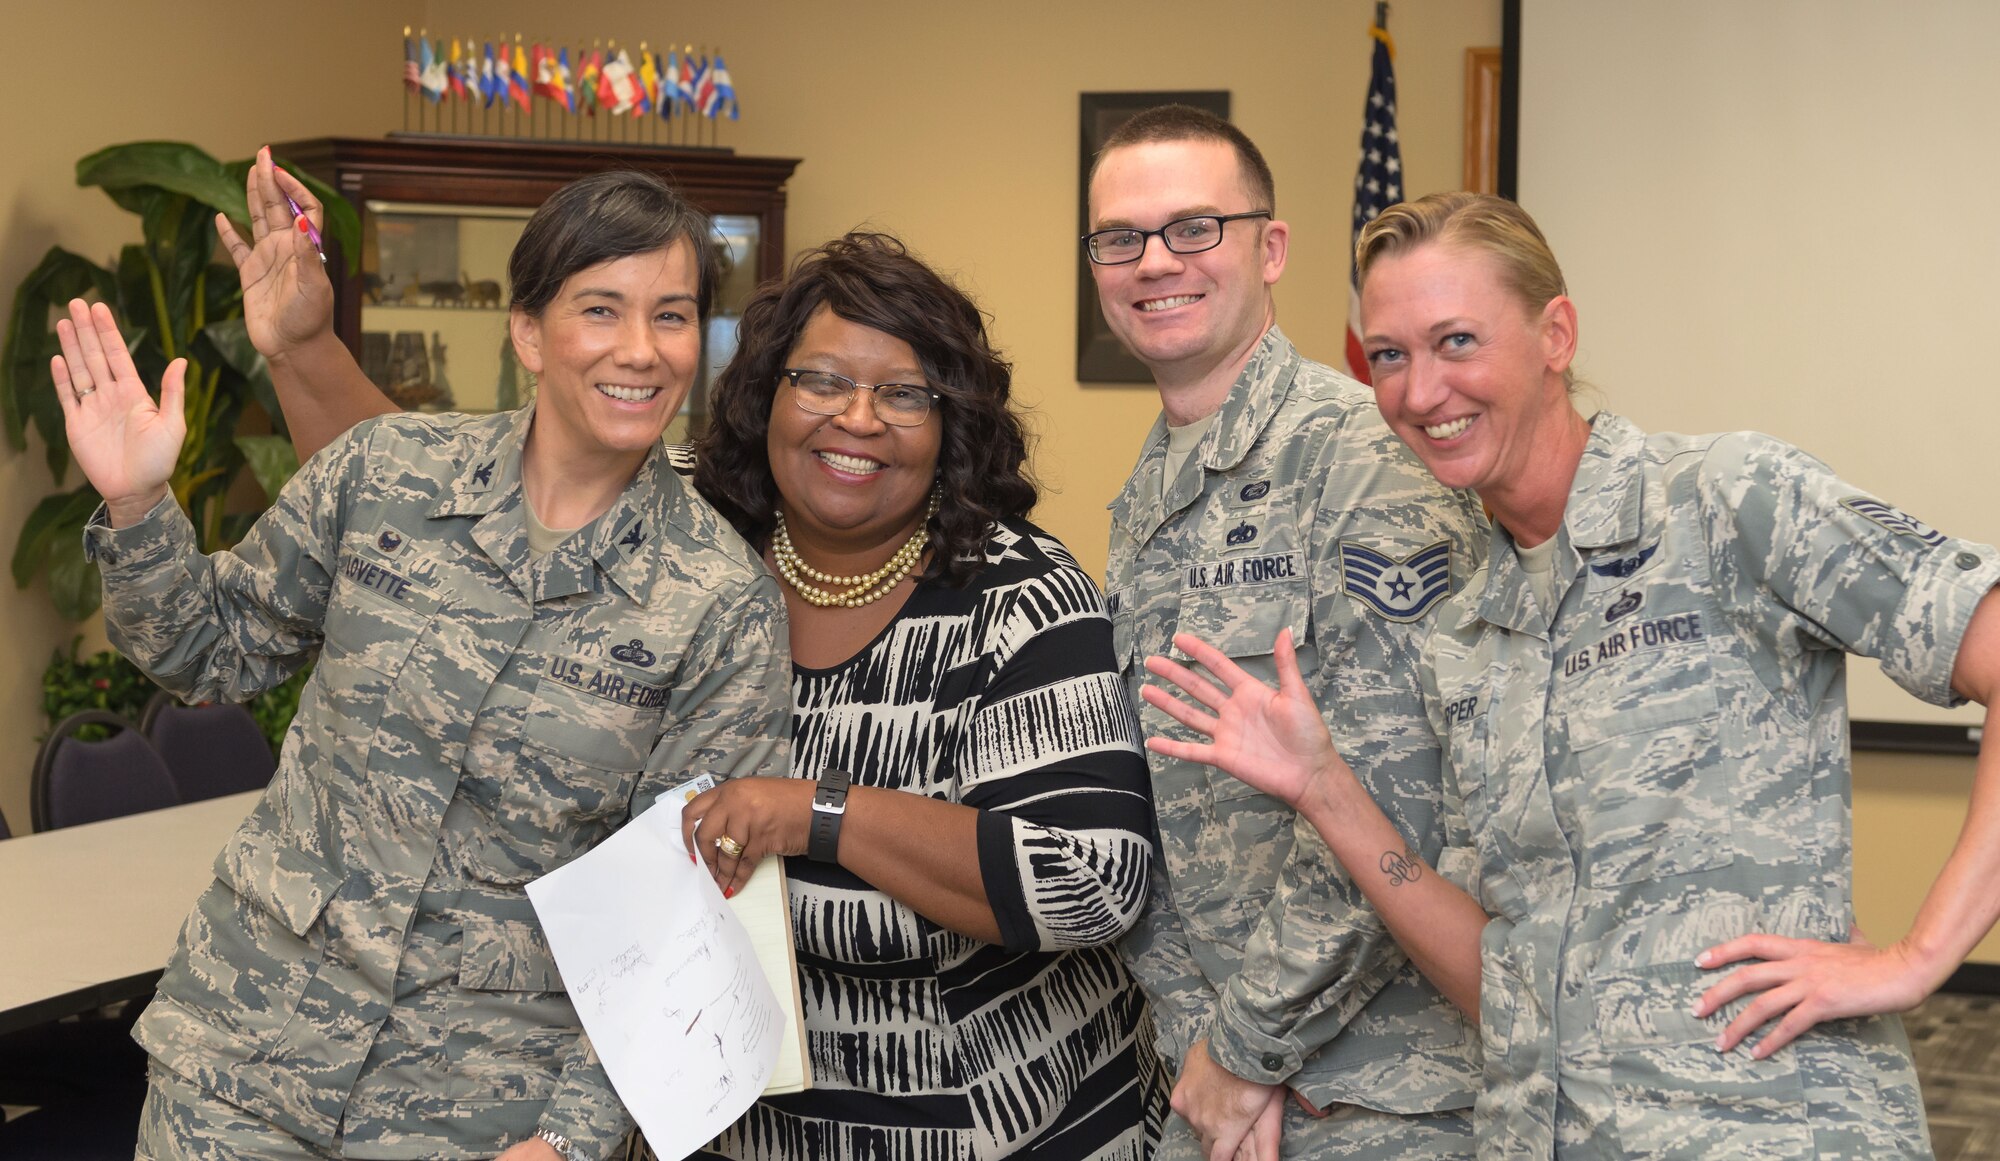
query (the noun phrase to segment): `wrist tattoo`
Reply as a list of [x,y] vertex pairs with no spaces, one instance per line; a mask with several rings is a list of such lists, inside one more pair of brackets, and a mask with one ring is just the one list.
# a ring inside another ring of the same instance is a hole
[[1393,849],[1384,852],[1379,861],[1380,870],[1387,876],[1392,887],[1399,887],[1420,878],[1423,872],[1423,866],[1413,851],[1405,850],[1400,852]]

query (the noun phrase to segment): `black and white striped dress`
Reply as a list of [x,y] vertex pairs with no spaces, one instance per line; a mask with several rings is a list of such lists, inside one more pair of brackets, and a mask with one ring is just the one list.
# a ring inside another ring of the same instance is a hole
[[964,590],[921,583],[896,619],[860,654],[835,668],[794,670],[794,773],[813,778],[826,767],[846,768],[860,785],[891,788],[978,807],[977,856],[1005,944],[994,946],[942,929],[838,866],[788,859],[812,1090],[761,1101],[711,1146],[719,1154],[743,1159],[945,1161],[1014,1155],[1041,1158],[1144,1158],[1166,1111],[1142,1000],[1110,944],[1133,923],[1144,900],[1150,854],[1148,781],[1134,723],[1113,662],[1110,630],[1097,588],[1058,542],[1023,520],[996,527],[985,567]]

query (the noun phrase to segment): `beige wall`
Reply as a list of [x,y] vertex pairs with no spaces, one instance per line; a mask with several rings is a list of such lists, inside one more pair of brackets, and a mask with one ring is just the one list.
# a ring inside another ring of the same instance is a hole
[[[352,0],[331,20],[322,9],[302,9],[295,38],[274,34],[271,6],[231,0],[175,6],[147,2],[47,4],[3,0],[12,54],[0,77],[0,107],[8,110],[7,148],[0,151],[0,297],[11,306],[13,289],[52,244],[101,260],[113,259],[120,244],[138,240],[137,220],[98,191],[74,186],[74,162],[108,144],[147,139],[188,139],[226,160],[248,156],[260,143],[327,133],[376,135],[393,127],[401,112],[393,82],[363,81],[358,60],[388,57],[373,72],[393,78],[405,5],[383,0]],[[24,591],[0,580],[0,809],[18,833],[29,828],[28,784],[41,718],[41,674],[52,651],[82,629],[57,621],[40,584]],[[24,455],[0,446],[0,553],[10,559],[22,523],[39,499],[55,489],[37,435]],[[78,33],[88,36],[88,53],[79,56]]]
[[[1288,332],[1307,352],[1337,359],[1344,327],[1352,183],[1368,67],[1369,0],[1299,0],[1241,5],[1030,0],[995,6],[887,0],[858,5],[788,0],[669,10],[637,0],[608,0],[563,11],[538,0],[427,0],[423,23],[482,36],[513,32],[572,43],[606,37],[722,44],[743,103],[745,119],[723,129],[722,141],[741,152],[804,158],[790,186],[789,237],[795,249],[863,224],[895,232],[941,268],[956,272],[993,318],[997,339],[1015,362],[1017,397],[1035,410],[1041,440],[1035,466],[1048,490],[1037,519],[1100,572],[1109,528],[1103,506],[1120,487],[1158,407],[1150,386],[1081,386],[1074,380],[1078,92],[1225,88],[1233,93],[1233,118],[1267,151],[1277,179],[1279,211],[1293,226],[1292,264],[1280,288],[1280,318]],[[1500,42],[1500,0],[1429,0],[1397,6],[1390,23],[1398,41],[1405,162],[1414,192],[1457,187],[1460,175],[1463,49]]]
[[[1652,0],[1614,5],[1581,0],[1530,0],[1523,10],[1519,194],[1561,256],[1582,319],[1578,366],[1609,406],[1656,431],[1761,430],[1803,446],[1850,480],[1953,534],[1988,543],[2000,540],[2000,511],[1984,478],[2000,397],[1990,387],[1988,342],[1995,299],[1990,258],[2000,246],[2000,220],[1982,212],[1957,216],[1950,246],[1912,245],[1899,206],[1985,206],[2000,175],[2000,156],[1986,146],[2000,130],[2000,80],[1987,60],[2000,31],[2000,9],[1983,0],[1886,5],[1865,0]],[[1957,836],[1972,778],[1971,760],[1866,753],[1855,760],[1856,911],[1876,940],[1900,938]],[[1979,723],[1975,711],[1948,715],[1917,703],[1866,662],[1850,664],[1850,705],[1863,717]],[[1896,157],[1922,158],[1920,190],[1905,190],[1895,169],[1856,164],[1893,140]],[[1856,344],[1829,336],[1889,335],[1890,358],[1856,358]],[[2000,963],[2000,937],[1988,936],[1974,958]]]

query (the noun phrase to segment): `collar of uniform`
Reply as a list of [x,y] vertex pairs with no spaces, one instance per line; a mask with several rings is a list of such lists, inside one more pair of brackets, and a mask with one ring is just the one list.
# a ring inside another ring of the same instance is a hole
[[[1511,535],[1498,521],[1493,523],[1480,600],[1461,615],[1457,627],[1464,630],[1478,620],[1546,639],[1555,610],[1540,611],[1526,571],[1519,562]],[[1566,567],[1574,552],[1559,543],[1555,567],[1560,573]]]
[[548,557],[550,571],[544,576],[542,596],[569,595],[556,587],[562,565],[572,566],[561,578],[569,592],[587,591],[591,587],[586,569],[593,563],[637,605],[645,608],[658,587],[655,582],[661,559],[654,542],[665,530],[655,524],[674,507],[661,492],[679,495],[684,488],[665,444],[656,444],[624,491],[569,552],[560,547]]
[[462,450],[457,475],[442,489],[429,514],[434,517],[472,515],[477,517],[493,511],[518,490],[522,451],[535,409],[532,403],[508,415],[498,415],[473,421],[457,429],[466,442]]
[[1150,513],[1152,524],[1156,526],[1162,515],[1163,487],[1157,473],[1163,469],[1167,440],[1167,422],[1163,411],[1155,420],[1142,446],[1138,460],[1121,491],[1106,506],[1116,524],[1136,532],[1143,519]]
[[1189,459],[1199,459],[1206,468],[1226,472],[1238,466],[1259,439],[1285,399],[1303,358],[1274,322],[1257,344],[1222,404],[1216,423]]
[[[1573,481],[1558,537],[1567,539],[1567,545],[1558,545],[1554,567],[1561,573],[1573,575],[1584,551],[1629,543],[1640,537],[1644,474],[1640,465],[1645,435],[1627,420],[1605,410],[1593,416],[1591,433]],[[1529,582],[1517,559],[1511,535],[1496,521],[1493,526],[1481,599],[1459,618],[1458,629],[1469,628],[1475,619],[1542,637],[1555,610],[1539,618]]]
[[1571,543],[1579,552],[1628,543],[1640,538],[1644,481],[1641,459],[1644,451],[1645,434],[1624,418],[1602,410],[1593,417],[1591,434],[1572,484],[1564,521]]

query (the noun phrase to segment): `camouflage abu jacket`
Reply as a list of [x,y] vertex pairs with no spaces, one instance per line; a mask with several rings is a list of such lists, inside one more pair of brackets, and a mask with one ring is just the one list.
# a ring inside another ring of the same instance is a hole
[[630,1126],[570,1006],[522,885],[588,849],[687,775],[787,774],[788,667],[782,599],[750,551],[655,451],[609,512],[542,559],[530,560],[518,473],[532,409],[480,418],[399,416],[364,424],[308,463],[235,551],[199,556],[185,515],[169,501],[132,528],[91,527],[86,542],[102,567],[111,640],[165,686],[189,698],[244,699],[319,657],[269,790],[215,862],[216,881],[198,901],[136,1036],[164,1066],[313,1143],[357,1158],[488,1157],[544,1126],[572,1138],[587,1156],[602,1156]]
[[1887,673],[1917,697],[1947,705],[1953,658],[1975,605],[2000,577],[1994,549],[1947,538],[1843,482],[1802,452],[1761,435],[1647,436],[1623,419],[1600,412],[1571,490],[1555,552],[1559,608],[1538,609],[1509,537],[1497,528],[1490,563],[1436,620],[1425,663],[1431,719],[1445,741],[1454,838],[1447,862],[1473,864],[1474,892],[1493,919],[1483,933],[1482,1031],[1487,1081],[1476,1110],[1482,1157],[1930,1157],[1922,1107],[1899,1021],[1892,1017],[1829,1021],[1763,1062],[1712,1043],[1746,998],[1701,1021],[1690,1014],[1698,995],[1726,970],[1704,973],[1692,960],[1705,947],[1750,932],[1845,941],[1853,916],[1845,652],[1881,657]]
[[[1124,678],[1147,735],[1186,736],[1181,726],[1138,700],[1147,655],[1170,654],[1175,631],[1196,633],[1264,679],[1275,682],[1271,653],[1279,629],[1292,628],[1302,668],[1341,751],[1418,852],[1433,858],[1443,843],[1439,752],[1424,715],[1416,671],[1421,626],[1471,573],[1483,523],[1469,497],[1440,487],[1384,424],[1366,387],[1302,356],[1274,326],[1256,348],[1209,431],[1163,494],[1165,419],[1156,423],[1132,477],[1113,505],[1107,598]],[[1312,828],[1281,803],[1210,767],[1149,754],[1161,846],[1148,910],[1122,950],[1153,1004],[1163,1057],[1177,1070],[1190,1045],[1206,1036],[1216,1060],[1246,1080],[1289,1085],[1319,1108],[1343,1102],[1398,1114],[1471,1106],[1478,1070],[1475,1037],[1456,1010],[1414,970]]]

